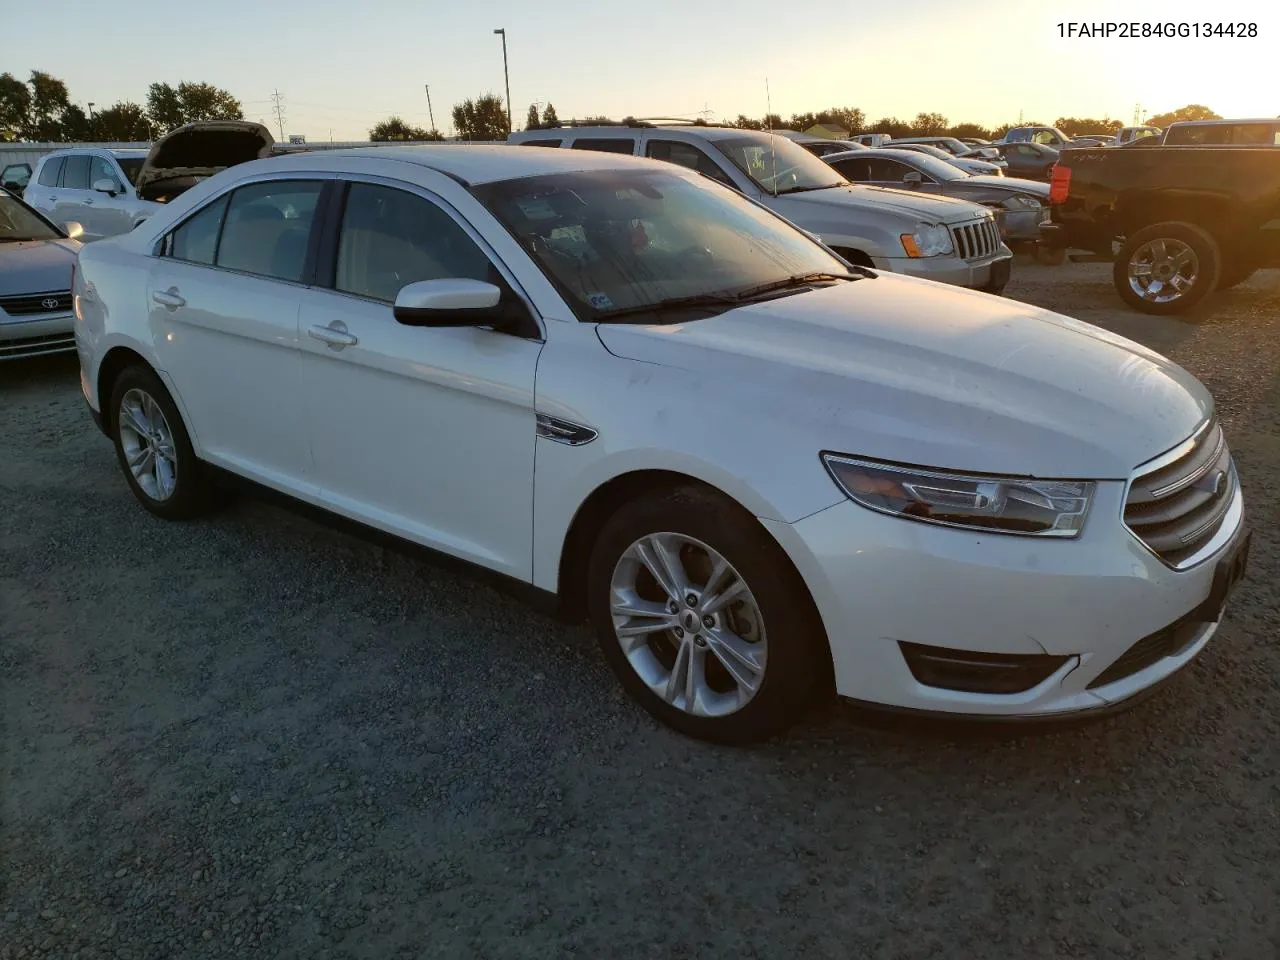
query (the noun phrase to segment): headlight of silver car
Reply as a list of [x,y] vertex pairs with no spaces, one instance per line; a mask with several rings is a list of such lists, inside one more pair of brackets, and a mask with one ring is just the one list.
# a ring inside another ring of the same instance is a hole
[[1005,202],[1005,206],[1011,209],[1039,209],[1042,205],[1037,199],[1023,195],[1012,195]]
[[1080,534],[1094,493],[1093,481],[1061,481],[951,473],[928,469],[891,465],[825,452],[821,457],[836,484],[856,503],[885,514],[936,524],[1020,535],[1070,538]]
[[929,257],[949,254],[954,250],[949,229],[944,224],[921,224],[917,225],[912,233],[901,235],[901,240],[908,256],[913,258]]

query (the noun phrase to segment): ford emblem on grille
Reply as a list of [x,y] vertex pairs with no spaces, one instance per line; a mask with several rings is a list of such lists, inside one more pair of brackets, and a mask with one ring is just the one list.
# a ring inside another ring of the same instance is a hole
[[41,306],[47,309],[52,310],[57,308],[60,302],[55,298],[46,298],[41,301]]

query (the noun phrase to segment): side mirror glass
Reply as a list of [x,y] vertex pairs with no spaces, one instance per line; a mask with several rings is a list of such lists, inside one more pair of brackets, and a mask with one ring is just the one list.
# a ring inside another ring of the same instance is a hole
[[102,178],[93,182],[92,189],[97,192],[101,192],[113,196],[119,191],[119,186],[114,180],[107,178]]
[[82,224],[76,221],[68,221],[63,224],[63,228],[68,238],[74,239],[78,239],[83,236],[84,230]]
[[394,317],[400,323],[413,326],[439,327],[488,326],[500,322],[499,307],[502,291],[495,284],[469,279],[456,278],[421,281],[408,284],[399,291],[394,306]]

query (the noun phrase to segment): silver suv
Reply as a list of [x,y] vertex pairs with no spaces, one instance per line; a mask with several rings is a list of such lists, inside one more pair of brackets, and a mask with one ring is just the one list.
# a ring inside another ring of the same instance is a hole
[[992,212],[984,206],[966,201],[852,184],[820,159],[786,137],[764,132],[697,124],[677,125],[632,121],[625,124],[562,127],[513,133],[508,142],[525,146],[573,148],[631,154],[682,164],[743,194],[817,237],[849,262],[994,293],[1002,292],[1009,279],[1012,253],[1003,243]]
[[75,221],[82,225],[86,242],[130,231],[145,214],[143,202],[138,199],[134,183],[148,151],[141,149],[77,148],[55,150],[41,158],[25,190],[24,199],[35,209],[57,222]]

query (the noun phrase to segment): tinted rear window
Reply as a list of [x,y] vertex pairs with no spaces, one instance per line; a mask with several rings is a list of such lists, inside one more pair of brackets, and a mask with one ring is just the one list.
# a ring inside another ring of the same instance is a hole
[[553,147],[557,148],[561,146],[562,140],[558,139],[541,139],[537,140],[532,140],[524,141],[521,145],[537,147]]
[[53,187],[57,186],[59,178],[65,159],[64,157],[59,157],[46,161],[42,168],[38,181],[41,186]]
[[593,138],[576,139],[572,145],[573,149],[591,150],[624,154],[633,154],[635,147],[635,139]]

